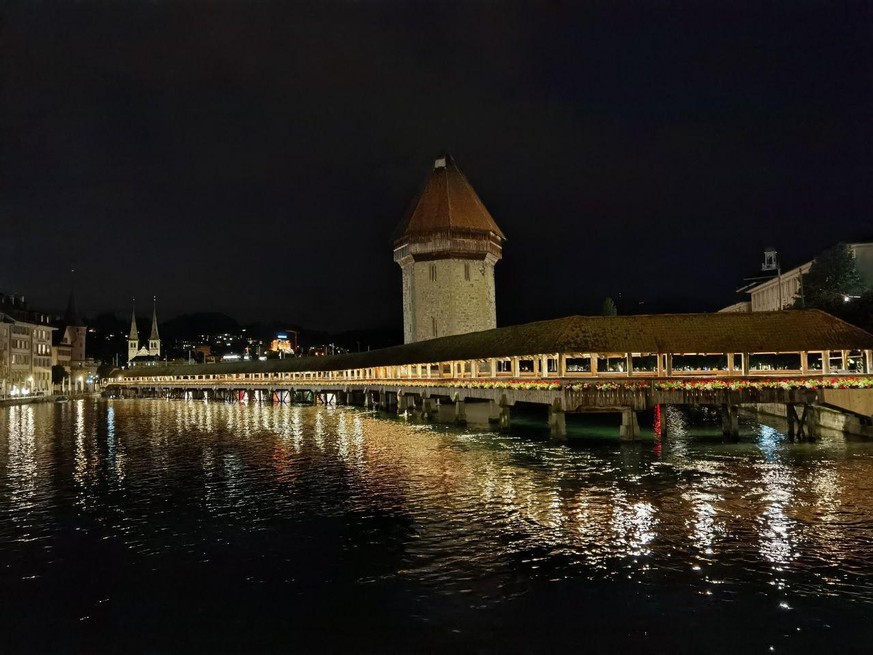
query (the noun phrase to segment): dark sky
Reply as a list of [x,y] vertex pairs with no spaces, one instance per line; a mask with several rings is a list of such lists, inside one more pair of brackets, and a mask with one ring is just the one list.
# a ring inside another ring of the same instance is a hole
[[498,322],[506,324],[579,313],[597,313],[606,294],[654,307],[682,298],[687,309],[707,309],[733,301],[733,288],[759,265],[764,246],[777,246],[785,264],[797,264],[838,240],[873,239],[873,4],[846,2],[611,2],[358,2],[301,4],[254,2],[3,3],[0,63],[0,288],[47,307],[64,306],[71,265],[77,268],[79,302],[85,312],[128,311],[130,297],[158,296],[163,319],[182,312],[222,311],[244,320],[281,318],[315,328],[338,330],[400,324],[400,270],[392,261],[391,233],[440,150],[450,150],[509,239],[497,268]]

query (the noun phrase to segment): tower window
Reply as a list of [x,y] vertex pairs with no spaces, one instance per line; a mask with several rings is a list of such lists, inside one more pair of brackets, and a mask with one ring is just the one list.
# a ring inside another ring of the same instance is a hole
[[470,264],[465,262],[464,267],[464,277],[466,281],[470,281]]
[[436,264],[431,264],[430,267],[430,280],[432,281],[436,281],[437,277],[437,271]]
[[433,337],[437,337],[438,336],[437,327],[437,321],[435,317],[432,317],[432,331]]

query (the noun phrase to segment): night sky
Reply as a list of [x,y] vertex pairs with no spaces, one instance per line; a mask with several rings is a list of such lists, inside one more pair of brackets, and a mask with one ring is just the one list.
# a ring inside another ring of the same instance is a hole
[[841,240],[873,240],[873,4],[846,2],[611,2],[359,2],[300,4],[257,2],[3,3],[0,75],[0,291],[24,293],[34,305],[64,307],[73,266],[82,311],[127,313],[132,295],[141,299],[141,314],[157,293],[162,318],[198,311],[223,311],[243,321],[280,319],[323,330],[401,326],[400,270],[392,261],[391,233],[441,150],[451,152],[508,238],[496,274],[499,325],[581,313],[599,313],[604,296],[620,297],[624,312],[670,308],[709,310],[734,301],[734,289],[760,265],[762,249],[773,244],[788,267]]

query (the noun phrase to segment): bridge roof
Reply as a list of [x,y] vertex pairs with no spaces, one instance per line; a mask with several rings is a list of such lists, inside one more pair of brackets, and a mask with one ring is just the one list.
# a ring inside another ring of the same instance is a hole
[[472,187],[449,154],[437,159],[423,189],[411,205],[409,210],[395,231],[395,240],[410,236],[418,236],[455,230],[469,232],[493,233],[502,239],[506,238]]
[[321,357],[288,358],[254,362],[233,362],[199,365],[176,364],[136,368],[121,372],[126,377],[142,377],[156,375],[187,375],[256,372],[324,371],[472,359],[558,353],[746,353],[873,349],[873,335],[819,310],[788,310],[779,312],[680,314],[613,316],[575,316],[435,339],[361,353]]

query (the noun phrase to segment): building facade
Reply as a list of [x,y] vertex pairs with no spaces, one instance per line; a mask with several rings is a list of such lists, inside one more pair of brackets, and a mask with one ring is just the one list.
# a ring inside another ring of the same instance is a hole
[[793,307],[796,299],[802,293],[802,276],[807,273],[813,262],[806,262],[750,289],[750,311],[773,311]]
[[[774,249],[766,249],[765,254],[765,262],[762,269],[766,271],[775,271],[776,275],[767,281],[748,287],[749,300],[739,302],[719,310],[721,312],[751,311],[753,312],[776,311],[793,307],[797,299],[802,298],[803,290],[803,277],[810,269],[814,261],[810,261],[783,272],[779,270]],[[873,288],[873,243],[849,243],[848,247],[855,259],[858,271],[866,288]]]
[[502,246],[505,236],[452,158],[448,155],[436,159],[424,188],[395,232],[394,259],[401,267],[405,343],[496,328],[496,302],[494,266],[502,258]]
[[52,334],[54,329],[49,323],[50,317],[46,314],[28,309],[23,297],[0,295],[0,397],[50,393],[52,386],[51,370],[52,362]]

